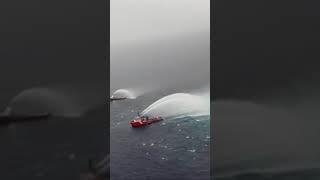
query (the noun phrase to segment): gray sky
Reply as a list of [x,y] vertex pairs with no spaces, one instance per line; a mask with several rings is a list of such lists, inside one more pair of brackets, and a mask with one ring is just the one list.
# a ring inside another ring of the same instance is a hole
[[147,39],[153,39],[162,36],[185,33],[196,32],[210,29],[210,0],[111,0],[110,24],[111,36],[111,44],[118,43],[125,43],[129,41],[133,41]]
[[110,49],[111,67],[111,91],[121,88],[130,88],[137,86],[146,88],[151,87],[169,88],[174,88],[178,90],[208,85],[210,81],[210,0],[111,0],[111,45]]

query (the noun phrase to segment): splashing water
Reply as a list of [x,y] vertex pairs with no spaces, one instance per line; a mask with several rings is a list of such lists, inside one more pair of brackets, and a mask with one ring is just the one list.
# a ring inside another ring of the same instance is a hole
[[201,94],[203,95],[197,94],[197,95],[186,93],[175,93],[177,94],[172,94],[164,97],[155,102],[145,109],[142,113],[144,115],[157,116],[159,115],[165,117],[189,116],[193,116],[208,115],[210,114],[210,100],[209,96],[206,95],[208,94]]
[[111,98],[122,98],[135,99],[136,97],[132,92],[126,89],[120,89],[116,90],[112,95]]
[[143,94],[147,92],[147,90],[136,88],[129,88],[127,89],[119,89],[117,90],[112,94],[111,98],[120,98],[135,99]]
[[[89,93],[86,94],[78,89],[72,89],[54,88],[50,88],[36,87],[38,88],[33,88],[25,90],[20,93],[13,98],[10,102],[8,106],[12,109],[14,113],[19,114],[30,114],[45,113],[49,112],[55,116],[72,117],[76,117],[81,116],[89,110],[94,106],[93,102],[88,101],[86,96],[89,96]],[[96,99],[91,95],[90,97],[93,99]]]

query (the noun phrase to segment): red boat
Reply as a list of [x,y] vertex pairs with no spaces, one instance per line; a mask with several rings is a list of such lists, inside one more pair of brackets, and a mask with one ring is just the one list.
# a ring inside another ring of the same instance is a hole
[[147,116],[137,116],[134,120],[130,121],[131,126],[134,127],[140,127],[152,124],[153,123],[158,122],[163,120],[163,118],[159,116],[154,117],[150,118]]

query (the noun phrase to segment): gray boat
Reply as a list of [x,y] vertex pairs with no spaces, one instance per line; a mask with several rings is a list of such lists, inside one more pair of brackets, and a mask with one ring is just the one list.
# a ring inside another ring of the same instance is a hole
[[8,107],[1,113],[0,114],[0,125],[7,125],[13,123],[20,123],[33,121],[37,121],[44,120],[51,116],[51,114],[47,112],[42,113],[28,114],[21,114],[13,113],[12,109],[9,107]]

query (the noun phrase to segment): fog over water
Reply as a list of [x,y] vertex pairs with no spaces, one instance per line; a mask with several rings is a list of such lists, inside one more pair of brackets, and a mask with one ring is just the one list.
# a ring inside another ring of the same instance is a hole
[[[106,53],[106,1],[70,0],[41,1],[35,0],[26,1],[20,0],[16,1],[4,0],[0,2],[0,57],[1,61],[0,70],[0,113],[8,105],[14,105],[13,112],[28,114],[49,112],[63,117],[50,117],[45,121],[20,123],[1,126],[0,131],[1,146],[0,157],[1,179],[17,180],[22,179],[78,179],[81,172],[87,171],[87,160],[105,153],[108,149],[106,145],[107,138],[105,124],[106,124],[105,101],[109,96],[106,80],[107,74]],[[65,118],[64,115],[81,114],[101,106],[100,110],[87,116],[72,118]]]
[[83,91],[83,87],[90,87],[101,91],[106,94],[106,84],[104,84],[106,76],[106,69],[105,33],[104,29],[105,25],[105,9],[100,5],[92,3],[92,5],[85,0],[77,1],[76,6],[74,1],[63,1],[47,2],[31,1],[27,3],[24,1],[11,2],[6,0],[1,2],[1,33],[0,54],[1,64],[0,68],[1,74],[0,79],[1,85],[0,89],[1,93],[0,98],[0,111],[17,95],[25,90],[41,86],[49,88],[53,86],[58,87],[67,85],[77,84],[75,91]]
[[[213,99],[212,108],[214,115],[214,136],[215,140],[214,149],[214,169],[217,176],[237,174],[248,175],[246,179],[257,179],[253,172],[269,172],[274,173],[278,171],[295,173],[295,169],[319,168],[319,147],[318,140],[320,127],[318,110],[319,104],[319,67],[314,60],[319,58],[318,49],[319,34],[316,29],[320,28],[319,20],[320,14],[311,7],[318,6],[316,1],[306,1],[302,3],[290,0],[290,7],[285,3],[274,3],[270,1],[249,1],[245,2],[235,1],[230,2],[220,1],[215,4],[216,23],[215,42],[215,57],[213,69],[213,82],[211,90]],[[312,178],[302,176],[301,179]],[[254,175],[249,176],[250,172]]]
[[192,88],[209,84],[210,47],[209,20],[209,7],[210,1],[204,0],[198,1],[194,0],[180,1],[182,0],[166,1],[160,1],[152,0],[150,1],[140,0],[133,2],[128,0],[115,1],[111,1],[111,45],[110,50],[111,66],[110,70],[111,78],[111,91],[121,88],[133,88],[142,87],[148,90],[171,88]]
[[111,50],[111,89],[114,90],[120,88],[136,88],[155,89],[178,88],[182,89],[189,88],[200,88],[208,84],[210,80],[209,42],[209,32],[203,32],[201,33],[197,33],[164,39],[146,43],[138,43],[134,46],[126,46],[117,49],[115,48]]
[[[112,179],[187,179],[191,180],[200,179],[206,180],[209,176],[209,149],[208,144],[209,138],[209,96],[210,70],[210,33],[209,0],[139,0],[135,1],[125,0],[111,0],[111,23],[110,72],[111,88],[110,95],[127,96],[130,100],[111,102],[111,134],[110,139],[111,153],[110,158]],[[145,128],[131,128],[128,122],[136,116],[137,112],[146,115],[163,117],[163,121],[151,125]],[[206,88],[206,96],[202,96],[193,91]],[[187,116],[191,114],[198,116],[193,117]],[[130,151],[126,148],[130,146]]]

